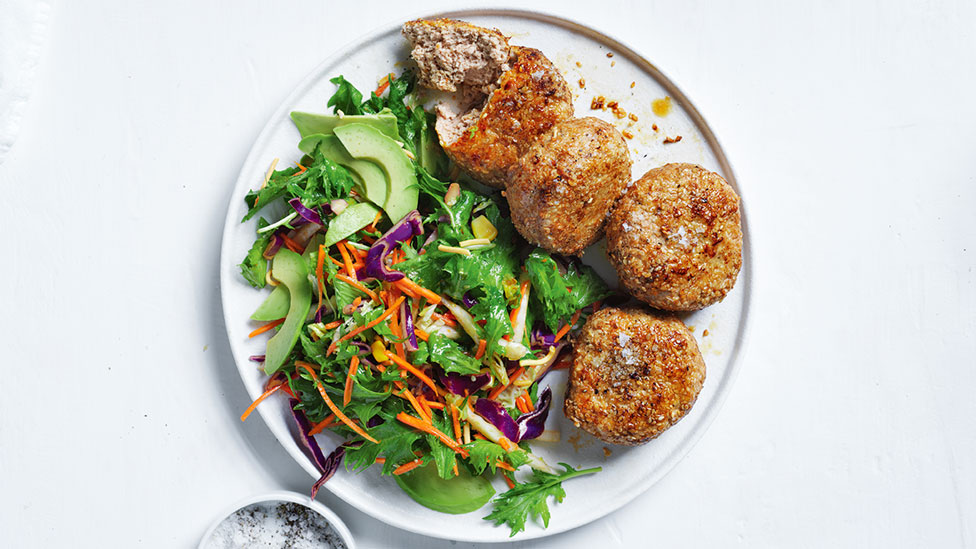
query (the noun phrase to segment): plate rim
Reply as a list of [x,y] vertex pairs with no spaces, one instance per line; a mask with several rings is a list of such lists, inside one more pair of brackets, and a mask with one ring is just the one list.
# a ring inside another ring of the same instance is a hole
[[[238,225],[234,205],[239,189],[251,187],[246,179],[252,165],[258,161],[258,145],[267,141],[279,121],[321,76],[324,69],[341,58],[351,49],[374,40],[397,29],[405,21],[418,19],[481,17],[508,17],[528,19],[560,27],[612,48],[615,55],[621,55],[639,67],[667,91],[681,106],[701,134],[729,183],[740,196],[740,214],[744,243],[743,266],[737,281],[743,293],[743,303],[737,332],[720,388],[702,412],[698,421],[678,446],[656,469],[655,473],[623,492],[613,505],[604,506],[569,525],[550,524],[550,528],[524,531],[513,537],[498,538],[443,536],[417,527],[411,522],[373,513],[346,490],[331,483],[323,485],[345,503],[382,522],[404,530],[431,537],[460,541],[493,543],[530,540],[563,533],[598,520],[628,504],[660,481],[687,455],[702,438],[724,405],[738,376],[750,334],[754,268],[753,247],[742,193],[730,161],[711,127],[691,101],[667,75],[626,43],[602,31],[568,18],[543,11],[505,8],[474,8],[421,14],[414,17],[387,22],[338,47],[307,74],[278,105],[254,140],[234,184],[224,221],[219,264],[219,288],[226,333],[234,362],[248,395],[253,399],[260,395],[245,382],[240,364],[251,364],[230,339],[229,323],[238,319],[228,319],[227,295],[223,290],[231,284],[232,270],[226,267],[236,265],[236,259],[231,258],[231,227]],[[258,407],[257,411],[278,442],[294,460],[314,478],[319,477],[311,462],[288,431],[282,434],[271,424],[268,408]]]

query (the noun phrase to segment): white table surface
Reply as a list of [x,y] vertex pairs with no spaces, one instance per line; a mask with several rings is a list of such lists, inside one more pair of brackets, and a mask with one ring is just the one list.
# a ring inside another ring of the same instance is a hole
[[[751,226],[756,281],[751,335],[740,376],[726,405],[703,439],[667,478],[623,509],[578,530],[519,547],[743,546],[748,547],[955,547],[976,545],[976,25],[976,4],[969,2],[808,3],[564,2],[543,9],[590,24],[631,44],[679,84],[715,129],[738,173]],[[380,24],[451,7],[455,3],[353,2],[53,2],[49,33],[21,134],[0,170],[4,260],[0,260],[0,547],[190,547],[222,507],[245,496],[275,489],[307,490],[311,481],[277,444],[257,415],[243,425],[237,418],[249,402],[231,359],[222,321],[217,279],[220,230],[232,184],[259,129],[291,88],[332,50]],[[467,547],[394,530],[326,494],[319,497],[346,520],[362,547]]]

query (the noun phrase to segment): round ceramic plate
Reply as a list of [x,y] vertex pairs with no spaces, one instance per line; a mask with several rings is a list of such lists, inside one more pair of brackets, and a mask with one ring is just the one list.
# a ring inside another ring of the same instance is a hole
[[[465,515],[440,514],[415,503],[389,478],[380,477],[378,466],[357,474],[342,470],[324,486],[339,497],[368,514],[397,527],[435,537],[478,542],[534,538],[565,531],[593,521],[630,502],[664,476],[692,448],[716,414],[732,384],[743,345],[750,300],[751,270],[749,237],[746,230],[744,264],[735,288],[722,303],[683,317],[695,332],[707,366],[707,380],[695,407],[682,421],[653,441],[636,448],[607,445],[574,427],[562,414],[565,372],[546,377],[556,396],[547,427],[561,432],[560,442],[534,442],[533,449],[551,464],[565,462],[575,467],[602,466],[602,472],[566,482],[564,503],[551,502],[552,516],[548,530],[531,520],[525,531],[510,539],[508,527],[497,527],[483,519],[489,508]],[[668,162],[693,162],[719,173],[742,193],[716,139],[700,115],[678,88],[650,63],[623,44],[583,25],[548,15],[519,11],[478,10],[439,14],[498,29],[511,37],[511,43],[539,48],[559,67],[574,92],[577,116],[596,116],[612,123],[628,136],[635,178],[652,168]],[[221,263],[221,287],[225,320],[233,355],[250,396],[259,396],[267,376],[247,357],[264,352],[264,337],[247,339],[255,325],[248,318],[266,295],[253,289],[240,276],[237,266],[255,239],[256,222],[239,223],[246,210],[243,198],[249,189],[259,186],[272,159],[280,157],[282,166],[291,165],[302,156],[296,147],[300,136],[287,116],[291,110],[323,112],[335,87],[328,80],[340,73],[362,90],[372,89],[380,76],[409,67],[409,48],[397,26],[381,29],[342,49],[315,69],[274,114],[252,148],[235,187],[224,229]],[[295,429],[284,400],[275,399],[258,409],[281,444],[314,479],[320,475],[295,438]],[[599,242],[584,256],[611,284],[616,282]],[[329,452],[339,441],[329,433],[317,436],[324,451]],[[653,113],[653,101],[670,97],[670,113]],[[591,109],[593,98],[603,96],[605,106],[615,101],[618,108]]]

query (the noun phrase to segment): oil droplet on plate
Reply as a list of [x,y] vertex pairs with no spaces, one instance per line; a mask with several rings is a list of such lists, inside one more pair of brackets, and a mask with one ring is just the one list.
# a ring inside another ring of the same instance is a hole
[[667,116],[670,112],[672,104],[671,98],[667,96],[662,99],[655,99],[652,103],[652,109],[654,113],[658,116],[663,117]]

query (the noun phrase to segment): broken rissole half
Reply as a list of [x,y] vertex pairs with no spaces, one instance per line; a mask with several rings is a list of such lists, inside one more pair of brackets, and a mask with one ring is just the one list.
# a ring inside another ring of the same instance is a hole
[[412,44],[411,56],[418,65],[423,81],[429,82],[432,88],[453,93],[437,105],[436,131],[444,150],[460,169],[480,183],[503,189],[508,183],[519,158],[536,140],[559,122],[572,118],[574,112],[570,88],[552,62],[539,50],[509,45],[506,38],[495,30],[482,29],[454,21],[411,21],[404,26],[403,34]]
[[[328,113],[291,113],[301,135],[295,166],[272,170],[247,196],[245,221],[260,215],[255,241],[240,266],[244,279],[259,289],[270,288],[265,302],[255,312],[253,337],[268,341],[267,353],[257,357],[269,377],[265,392],[246,413],[284,394],[293,409],[303,445],[323,474],[312,490],[316,490],[336,474],[342,462],[352,472],[376,465],[418,503],[445,513],[469,513],[494,500],[487,519],[510,527],[514,536],[534,516],[548,524],[548,501],[564,497],[562,481],[598,470],[546,464],[529,446],[535,439],[558,440],[558,434],[545,428],[552,401],[551,392],[539,383],[569,355],[572,337],[609,290],[590,268],[525,243],[514,228],[498,195],[483,195],[462,182],[451,182],[452,164],[435,132],[436,117],[418,105],[416,73],[383,74],[380,67],[375,90],[366,95],[339,75]],[[423,85],[465,87],[490,97],[527,56],[510,48],[501,33],[452,22],[411,22],[403,32],[430,37],[437,27],[441,43],[470,44],[461,57],[428,57],[426,62],[443,70],[420,72]],[[316,437],[329,431],[346,441],[330,453],[323,452]],[[504,479],[512,488],[496,496],[491,479]]]

